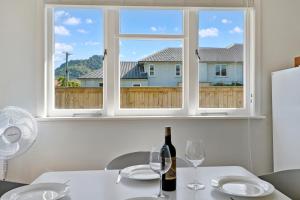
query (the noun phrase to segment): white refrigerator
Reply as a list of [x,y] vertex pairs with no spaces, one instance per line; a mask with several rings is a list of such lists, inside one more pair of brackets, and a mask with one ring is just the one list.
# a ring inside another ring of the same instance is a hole
[[272,97],[273,119],[273,141],[274,171],[278,171],[290,169],[300,169],[300,67],[274,72],[272,74]]

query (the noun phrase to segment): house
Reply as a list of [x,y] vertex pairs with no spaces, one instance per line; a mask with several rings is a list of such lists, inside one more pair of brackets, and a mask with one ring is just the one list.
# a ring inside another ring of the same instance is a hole
[[[235,44],[225,48],[200,48],[199,53],[201,57],[199,72],[199,83],[205,83],[212,85],[222,83],[224,84],[243,83],[243,45],[239,44]],[[153,54],[141,60],[140,63],[143,63],[146,71],[148,75],[149,86],[177,86],[181,84],[182,80],[182,48],[167,48]]]
[[[143,86],[148,86],[147,74],[144,71],[143,66],[136,62],[124,61],[120,62],[120,67],[121,87]],[[90,73],[84,75],[78,78],[79,79],[81,83],[81,87],[102,87],[103,85],[103,68],[94,71]]]
[[182,52],[181,48],[167,48],[152,54],[144,58],[139,61],[142,65],[143,63],[144,68],[147,73],[148,77],[148,85],[151,86],[157,86],[174,87],[179,86],[182,82]]
[[[144,58],[137,62],[128,62],[122,61],[120,64],[121,87],[144,86],[157,86],[174,87],[182,85],[182,48],[167,48],[154,53]],[[236,84],[243,85],[243,44],[234,44],[225,48],[200,48],[199,53],[201,57],[199,68],[199,83],[205,85],[229,85]],[[78,78],[81,82],[81,87],[97,87],[103,85],[103,69],[101,68]]]
[[200,48],[199,53],[201,57],[199,73],[199,79],[200,83],[205,84],[207,83],[211,85],[222,84],[243,84],[243,44],[234,44],[225,48]]

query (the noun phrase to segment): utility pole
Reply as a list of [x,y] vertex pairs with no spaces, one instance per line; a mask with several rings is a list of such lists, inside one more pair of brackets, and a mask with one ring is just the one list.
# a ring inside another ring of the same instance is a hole
[[68,63],[68,59],[70,55],[73,55],[68,52],[64,53],[66,54],[66,58],[65,71],[65,81],[64,86],[67,87],[68,87],[69,79]]

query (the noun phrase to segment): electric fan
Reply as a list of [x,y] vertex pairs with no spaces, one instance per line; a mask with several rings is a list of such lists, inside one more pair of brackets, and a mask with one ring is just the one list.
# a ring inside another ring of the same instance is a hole
[[37,136],[37,125],[35,120],[32,115],[28,112],[22,109],[17,107],[9,106],[0,111],[0,178],[4,180],[6,179],[8,167],[8,160],[20,155],[26,152],[31,146],[34,142]]

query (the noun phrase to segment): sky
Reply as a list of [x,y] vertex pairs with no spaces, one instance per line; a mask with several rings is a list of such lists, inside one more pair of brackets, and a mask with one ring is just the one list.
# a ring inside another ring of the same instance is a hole
[[[70,60],[77,59],[86,59],[94,55],[102,55],[104,46],[103,11],[100,9],[92,9],[86,8],[82,9],[74,8],[67,8],[63,7],[54,9],[54,27],[55,49],[55,65],[56,67],[65,62],[65,52],[71,52]],[[224,11],[218,10],[204,10],[199,12],[199,28],[198,32],[199,38],[198,42],[200,47],[226,47],[234,43],[243,43],[244,31],[244,12],[237,10],[228,10]],[[182,11],[176,10],[152,10],[130,9],[122,9],[120,12],[120,32],[123,34],[166,34],[178,35],[183,33],[183,15]],[[127,61],[136,61],[164,48],[173,47],[182,47],[182,41],[178,40],[123,40],[120,40],[120,60]]]

